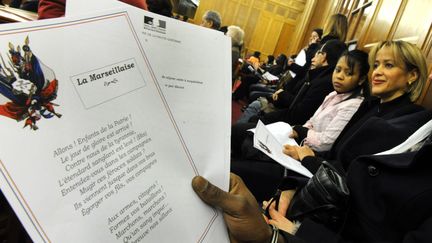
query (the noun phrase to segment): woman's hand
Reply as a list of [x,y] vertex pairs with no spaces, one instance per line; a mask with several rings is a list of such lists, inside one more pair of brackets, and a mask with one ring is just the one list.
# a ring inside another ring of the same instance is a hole
[[315,154],[313,150],[309,147],[306,145],[302,146],[297,148],[297,153],[299,157],[299,160],[302,161],[305,157],[310,156],[315,156]]
[[283,214],[279,211],[275,209],[275,205],[273,204],[271,204],[269,209],[270,219],[268,219],[268,223],[273,225],[277,227],[282,230],[291,234],[294,234],[295,232],[296,227],[295,227],[294,223],[293,223],[285,217],[285,214]]
[[299,160],[299,156],[297,150],[297,148],[300,146],[290,145],[284,145],[283,148],[283,153],[293,158],[294,159]]
[[[297,190],[284,190],[286,191],[282,191],[282,192],[279,199],[278,209],[277,211],[282,215],[286,215],[290,202],[294,195],[296,191]],[[269,201],[263,201],[263,209],[266,209]],[[275,202],[272,202],[272,204],[275,204]]]
[[201,176],[194,177],[192,181],[192,187],[197,194],[203,201],[212,206],[222,209],[224,215],[224,219],[227,225],[230,237],[232,242],[269,243],[272,235],[272,230],[266,222],[256,200],[241,179],[241,178],[231,173],[230,180],[230,187],[229,192],[226,192],[213,185]]
[[309,156],[315,156],[314,151],[309,147],[305,145],[300,147],[301,146],[288,145],[284,145],[283,152],[285,154],[297,160],[302,161],[304,157]]

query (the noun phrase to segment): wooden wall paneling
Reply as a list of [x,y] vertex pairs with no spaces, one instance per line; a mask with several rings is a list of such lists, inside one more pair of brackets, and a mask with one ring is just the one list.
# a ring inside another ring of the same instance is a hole
[[261,47],[265,37],[267,33],[267,31],[271,23],[271,18],[268,14],[260,13],[260,15],[253,33],[251,36],[251,41],[248,46],[249,52],[259,50]]
[[352,39],[357,40],[359,39],[364,32],[365,27],[367,26],[368,20],[370,20],[374,10],[372,4],[368,4],[362,8],[359,9],[358,17],[358,21],[356,24],[356,28],[354,32],[352,34]]
[[358,0],[345,0],[343,5],[341,7],[339,11],[338,12],[347,16],[347,18],[349,14],[352,9],[356,7],[352,7],[357,3],[358,3]]
[[252,40],[253,34],[254,31],[259,20],[260,12],[260,10],[253,7],[252,7],[246,24],[244,28],[245,33],[244,42],[245,44],[246,42],[246,46],[249,46]]
[[[357,29],[357,32],[359,32],[359,36],[357,46],[360,50],[361,49],[368,51],[375,44],[373,40],[371,39],[370,35],[373,35],[379,32],[379,28],[375,27],[374,29],[372,25],[380,23],[377,20],[379,16],[379,10],[382,5],[383,1],[384,0],[372,0],[370,4],[370,10],[369,10],[371,14],[368,15],[364,21],[365,21],[361,29]],[[396,0],[399,1],[401,0]]]
[[293,43],[294,42],[292,33],[294,33],[296,28],[294,24],[290,23],[284,23],[279,39],[274,51],[273,55],[278,55],[282,53],[288,56],[289,56],[293,54],[297,54],[295,52],[291,52],[287,51],[290,50]]
[[350,16],[348,24],[349,27],[348,28],[347,40],[351,40],[354,39],[355,33],[355,32],[358,28],[359,22],[359,18],[361,14],[361,12],[359,11],[353,12],[355,13],[350,14]]
[[206,10],[211,9],[213,9],[213,5],[211,1],[200,1],[200,3],[197,9],[194,17],[193,20],[190,20],[195,24],[200,25],[202,21],[202,16]]
[[394,36],[396,31],[399,27],[399,26],[401,19],[405,12],[408,1],[409,0],[402,0],[401,5],[400,3],[399,9],[397,13],[392,22],[393,22],[390,30],[389,31],[387,38],[387,40],[390,40],[395,39]]
[[[316,28],[317,26],[312,27],[311,22],[317,12],[320,14],[322,19],[325,15],[324,16],[325,11],[329,10],[328,6],[329,3],[333,3],[333,1],[327,1],[326,0],[327,4],[322,5],[324,9],[317,10],[317,7],[319,0],[310,0],[305,2],[304,9],[301,15],[297,19],[295,23],[295,31],[293,35],[289,37],[288,41],[290,42],[288,46],[289,47],[286,53],[289,55],[296,54],[305,46],[308,44],[308,40],[312,29]],[[317,25],[320,26],[322,25]]]
[[240,27],[244,30],[250,15],[250,11],[251,7],[242,3],[238,5],[237,14],[236,12],[236,17],[233,21],[233,24],[236,25]]
[[[374,3],[378,1],[379,2],[374,10],[373,4],[370,9],[373,13],[372,18],[367,19],[365,21],[365,27],[367,28],[367,32],[362,32],[358,34],[363,37],[362,44],[366,49],[370,49],[373,45],[380,41],[388,39],[389,34],[393,25],[393,21],[397,15],[402,3],[402,0],[375,0]],[[371,21],[367,21],[371,19]]]
[[262,45],[259,50],[266,56],[274,54],[276,47],[277,44],[281,35],[282,29],[284,25],[284,21],[280,19],[277,19],[273,18],[270,24]]
[[344,8],[345,2],[348,0],[339,0],[336,5],[335,9],[339,12],[343,11],[343,6]]
[[402,39],[408,41],[417,45],[422,48],[427,36],[431,26],[432,19],[432,15],[430,14],[430,10],[432,7],[432,2],[429,0],[421,0],[411,1],[405,0],[406,3],[400,17],[397,21],[393,32],[389,39]]
[[[303,33],[305,28],[309,22],[313,13],[309,13],[305,18],[304,9],[319,0],[216,0],[201,0],[194,21],[195,24],[200,24],[203,13],[209,9],[219,11],[222,17],[222,25],[237,25],[244,29],[245,33],[245,48],[249,53],[253,51],[261,51],[264,57],[271,54],[287,53],[291,50],[286,50],[286,48],[296,48],[302,46]],[[295,38],[300,38],[300,41],[292,42]]]
[[276,5],[273,3],[269,1],[267,1],[267,4],[266,2],[264,10],[268,12],[273,13],[275,9]]
[[[326,19],[331,13],[336,12],[335,8],[340,4],[341,0],[337,1],[337,0],[330,1],[326,0],[316,0],[314,5],[310,7],[312,7],[310,16],[308,26],[304,28],[301,37],[301,42],[298,48],[293,50],[293,53],[299,53],[300,49],[308,44],[310,35],[313,29],[318,28],[323,28]],[[307,9],[305,8],[304,14],[307,14]]]
[[[214,8],[208,8],[205,10],[214,10],[219,11],[223,18],[223,16],[225,15],[224,10],[224,8],[228,1],[226,0],[219,1],[207,0],[208,2],[212,3],[213,7]],[[201,4],[202,0],[201,2],[200,0],[200,6]],[[223,21],[223,19],[222,18],[222,23]],[[223,25],[225,25],[224,23]]]
[[352,0],[353,2],[351,11],[350,11],[346,14],[348,19],[348,23],[350,23],[354,20],[352,20],[353,16],[352,14],[353,12],[352,10],[356,9],[358,5],[359,1],[360,0]]
[[[256,51],[260,51],[264,59],[269,55],[273,55],[274,51],[280,35],[283,25],[283,21],[280,19],[274,18],[273,13],[265,11],[261,13],[254,32],[252,36],[252,39],[249,46],[249,52]],[[271,5],[266,9],[272,9]]]
[[234,0],[229,0],[231,1],[226,1],[223,11],[221,11],[222,19],[222,25],[231,25],[233,24],[238,15],[238,8],[240,4],[239,2]]
[[254,7],[258,9],[263,9],[265,4],[265,0],[255,0],[253,4],[253,8]]

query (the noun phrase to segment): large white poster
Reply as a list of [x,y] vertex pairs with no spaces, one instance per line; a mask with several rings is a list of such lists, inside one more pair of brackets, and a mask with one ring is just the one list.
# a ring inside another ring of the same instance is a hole
[[[0,186],[35,242],[212,242],[208,237],[208,232],[225,237],[220,213],[204,205],[193,192],[190,185],[191,178],[199,172],[170,108],[166,98],[150,67],[149,57],[141,46],[127,12],[121,11],[96,17],[76,18],[2,26],[0,33],[1,68],[0,73],[0,133],[3,137],[0,141]],[[185,80],[184,88],[190,89]]]
[[[222,188],[228,189],[228,177],[230,154],[231,100],[231,39],[220,32],[145,11],[117,0],[74,0],[67,3],[67,16],[73,16],[105,9],[122,7],[127,8],[133,25],[140,41],[149,58],[149,62],[166,98],[190,151],[192,157],[201,173],[211,181]],[[213,173],[224,169],[226,173]]]

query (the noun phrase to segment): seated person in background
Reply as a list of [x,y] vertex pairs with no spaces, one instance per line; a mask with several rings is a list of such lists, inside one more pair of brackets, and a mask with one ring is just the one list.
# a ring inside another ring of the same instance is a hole
[[309,69],[312,59],[319,48],[323,30],[319,28],[315,28],[317,29],[312,30],[309,40],[308,46],[304,48],[296,55],[296,59],[292,58],[291,57],[288,61],[288,68],[290,71],[292,77],[294,78],[297,74],[298,72],[301,76],[304,71],[305,70]]
[[287,57],[285,54],[281,54],[276,57],[275,64],[268,67],[266,67],[262,68],[264,72],[268,72],[275,76],[279,76],[286,68],[287,64]]
[[[263,75],[259,83],[251,84],[249,88],[249,98],[250,102],[255,101],[258,97],[271,95],[275,90],[279,81],[280,80],[266,80]],[[267,72],[276,77],[279,78],[284,74],[282,73],[286,70],[287,62],[287,58],[285,54],[280,54],[276,59],[275,64],[268,66],[267,64],[265,68],[259,68],[259,73],[263,74]]]
[[368,54],[359,50],[354,50],[349,52],[345,52],[340,58],[334,70],[332,78],[334,91],[328,95],[312,117],[302,126],[294,126],[292,138],[295,138],[299,144],[303,143],[316,151],[328,151],[342,130],[349,121],[362,102],[364,96],[369,97],[369,83],[367,77],[369,71]]
[[212,29],[219,30],[220,27],[222,22],[220,14],[218,12],[210,10],[209,10],[205,12],[202,18],[202,21],[201,26]]
[[[307,146],[293,146],[285,145],[283,151],[290,156],[301,161],[302,164],[314,174],[325,159],[342,170],[346,171],[352,161],[359,156],[375,154],[393,147],[402,142],[420,126],[430,119],[430,113],[414,103],[420,95],[427,79],[427,68],[425,59],[421,52],[415,45],[402,41],[386,41],[380,43],[371,50],[369,57],[370,63],[374,68],[372,75],[372,83],[371,94],[375,96],[365,100],[342,131],[329,151],[323,152],[315,152]],[[252,160],[243,161],[232,161],[231,171],[239,175],[260,199],[267,198],[271,196],[265,188],[276,190],[284,174],[284,168],[278,164]],[[289,170],[284,180],[289,181],[292,188],[301,187],[307,183],[308,179]]]
[[[297,79],[291,80],[284,88],[284,90],[277,90],[272,96],[267,98],[281,111],[269,113],[264,115],[261,120],[266,124],[279,121],[284,121],[291,124],[304,124],[313,114],[323,101],[326,95],[333,91],[332,78],[332,73],[339,58],[346,49],[346,45],[342,42],[338,40],[331,40],[322,46],[320,50],[316,52],[314,59],[313,57],[312,66],[313,66],[304,79],[300,81]],[[316,77],[316,73],[320,73]]]
[[323,36],[321,40],[321,44],[325,43],[330,40],[337,39],[341,41],[345,42],[347,34],[348,28],[348,21],[346,16],[342,14],[335,14],[331,16],[330,17],[325,24],[323,30]]
[[[231,172],[235,173],[241,176],[248,186],[261,201],[269,197],[267,188],[276,188],[283,174],[283,168],[253,147],[252,133],[247,130],[256,126],[256,121],[251,121],[246,123],[237,123],[232,126],[231,133]],[[287,121],[283,119],[277,120],[267,121],[266,116],[273,113],[277,113],[278,111],[268,113],[261,117],[265,124],[273,123],[279,121],[283,121],[292,125],[303,124],[310,118],[321,104],[326,96],[333,91],[332,76],[335,66],[340,56],[346,49],[345,44],[337,40],[331,40],[322,47],[321,51],[319,51],[313,61],[317,68],[313,69],[308,72],[308,79],[303,82],[299,82],[296,88],[298,95],[293,101],[292,109],[284,112],[289,112]],[[265,165],[261,168],[259,161],[265,161],[269,168]],[[262,187],[266,190],[262,192]]]
[[259,51],[255,51],[251,56],[247,57],[246,61],[242,66],[240,72],[241,83],[238,88],[237,88],[233,94],[233,98],[234,100],[238,100],[242,99],[248,95],[249,87],[253,84],[257,83],[260,79],[260,75],[259,75],[258,71],[257,71],[260,65],[260,57],[261,53]]
[[[341,14],[335,14],[329,17],[324,26],[322,37],[320,40],[320,45],[324,45],[327,41],[336,39],[341,41],[345,42],[346,37],[348,29],[348,22],[346,16]],[[306,63],[301,66],[294,66],[290,69],[297,75],[304,76],[308,69],[310,68],[311,60],[314,56],[317,49],[315,45],[312,45],[310,50],[309,50],[305,53],[306,59]]]
[[[252,194],[238,176],[231,174],[229,191],[226,193],[199,176],[192,179],[192,187],[200,198],[206,203],[223,211],[228,232],[232,242],[271,242],[273,236],[278,238],[278,243],[311,243],[320,242],[331,243],[354,242],[380,242],[427,243],[432,242],[432,211],[430,205],[432,198],[432,181],[429,177],[432,173],[432,166],[430,162],[432,154],[431,133],[429,132],[426,139],[416,144],[409,149],[400,153],[385,155],[375,155],[359,157],[350,164],[347,183],[350,191],[350,196],[346,221],[337,232],[329,229],[326,224],[316,222],[306,218],[299,226],[284,217],[288,207],[290,198],[280,197],[278,211],[273,203],[269,208],[270,218],[265,220],[257,202]],[[379,173],[371,177],[370,172],[370,164],[379,168]],[[279,230],[272,230],[269,224],[276,226]]]
[[268,55],[267,58],[267,62],[260,67],[265,70],[269,68],[274,65],[275,57],[272,55]]
[[260,57],[261,53],[259,51],[255,51],[252,55],[247,58],[246,61],[250,64],[256,69],[259,65],[260,61]]
[[226,36],[227,36],[231,37],[232,49],[232,69],[233,79],[235,78],[235,74],[238,66],[239,66],[239,59],[241,54],[241,50],[243,45],[244,32],[240,27],[232,25],[232,26],[227,27],[227,29]]
[[373,66],[371,94],[378,98],[367,100],[362,104],[334,143],[330,151],[316,153],[307,146],[285,146],[284,152],[294,158],[300,160],[310,171],[314,173],[323,159],[339,161],[343,168],[347,168],[350,162],[360,155],[373,154],[391,148],[402,141],[423,122],[424,118],[416,118],[416,114],[424,110],[421,106],[414,104],[420,95],[427,79],[427,68],[425,59],[421,52],[415,45],[402,41],[386,41],[378,44],[370,51],[370,62]]
[[[332,80],[332,74],[335,66],[340,56],[346,49],[345,44],[337,40],[332,40],[323,46],[313,59],[313,63],[316,68],[309,71],[307,76],[302,80],[292,80],[284,86],[284,90],[279,90],[272,94],[266,97],[269,102],[275,104],[275,107],[288,109],[290,107],[292,109],[267,113],[259,118],[266,124],[280,121],[284,121],[291,124],[304,124],[313,114],[329,93],[333,91]],[[238,121],[232,128],[232,146],[240,146],[247,134],[247,130],[256,126],[256,120],[250,121],[251,118],[259,113],[260,108],[255,100],[249,106]]]

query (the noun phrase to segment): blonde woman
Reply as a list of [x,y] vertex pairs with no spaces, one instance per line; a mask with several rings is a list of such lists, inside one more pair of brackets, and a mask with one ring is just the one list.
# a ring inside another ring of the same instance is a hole
[[321,43],[325,43],[327,40],[332,39],[337,39],[341,41],[345,42],[347,34],[348,28],[348,23],[347,18],[345,15],[341,14],[333,14],[327,21],[324,27],[323,32],[323,37],[321,41]]
[[232,25],[227,28],[226,36],[231,37],[232,47],[232,68],[233,74],[236,69],[239,62],[238,61],[241,55],[241,50],[243,45],[244,33],[244,32],[240,27]]
[[[350,191],[347,216],[339,229],[333,230],[326,224],[316,220],[310,214],[301,220],[300,224],[295,224],[285,217],[293,193],[282,193],[277,209],[274,202],[269,207],[270,218],[267,222],[276,227],[266,225],[256,202],[239,177],[231,175],[229,192],[223,192],[201,177],[194,178],[192,185],[197,194],[207,203],[223,210],[231,238],[240,242],[363,242],[402,242],[407,243],[432,242],[432,213],[430,205],[432,198],[432,167],[430,161],[432,153],[432,133],[430,129],[431,112],[422,109],[412,103],[417,100],[427,79],[426,62],[419,49],[414,45],[400,41],[386,41],[378,44],[369,54],[373,70],[371,81],[373,95],[379,97],[374,101],[366,101],[352,120],[345,132],[339,140],[341,152],[331,164],[343,166],[347,174],[347,184]],[[422,137],[404,149],[393,154],[371,155],[394,147],[415,137]],[[347,156],[343,149],[348,153],[363,150],[363,156]]]

